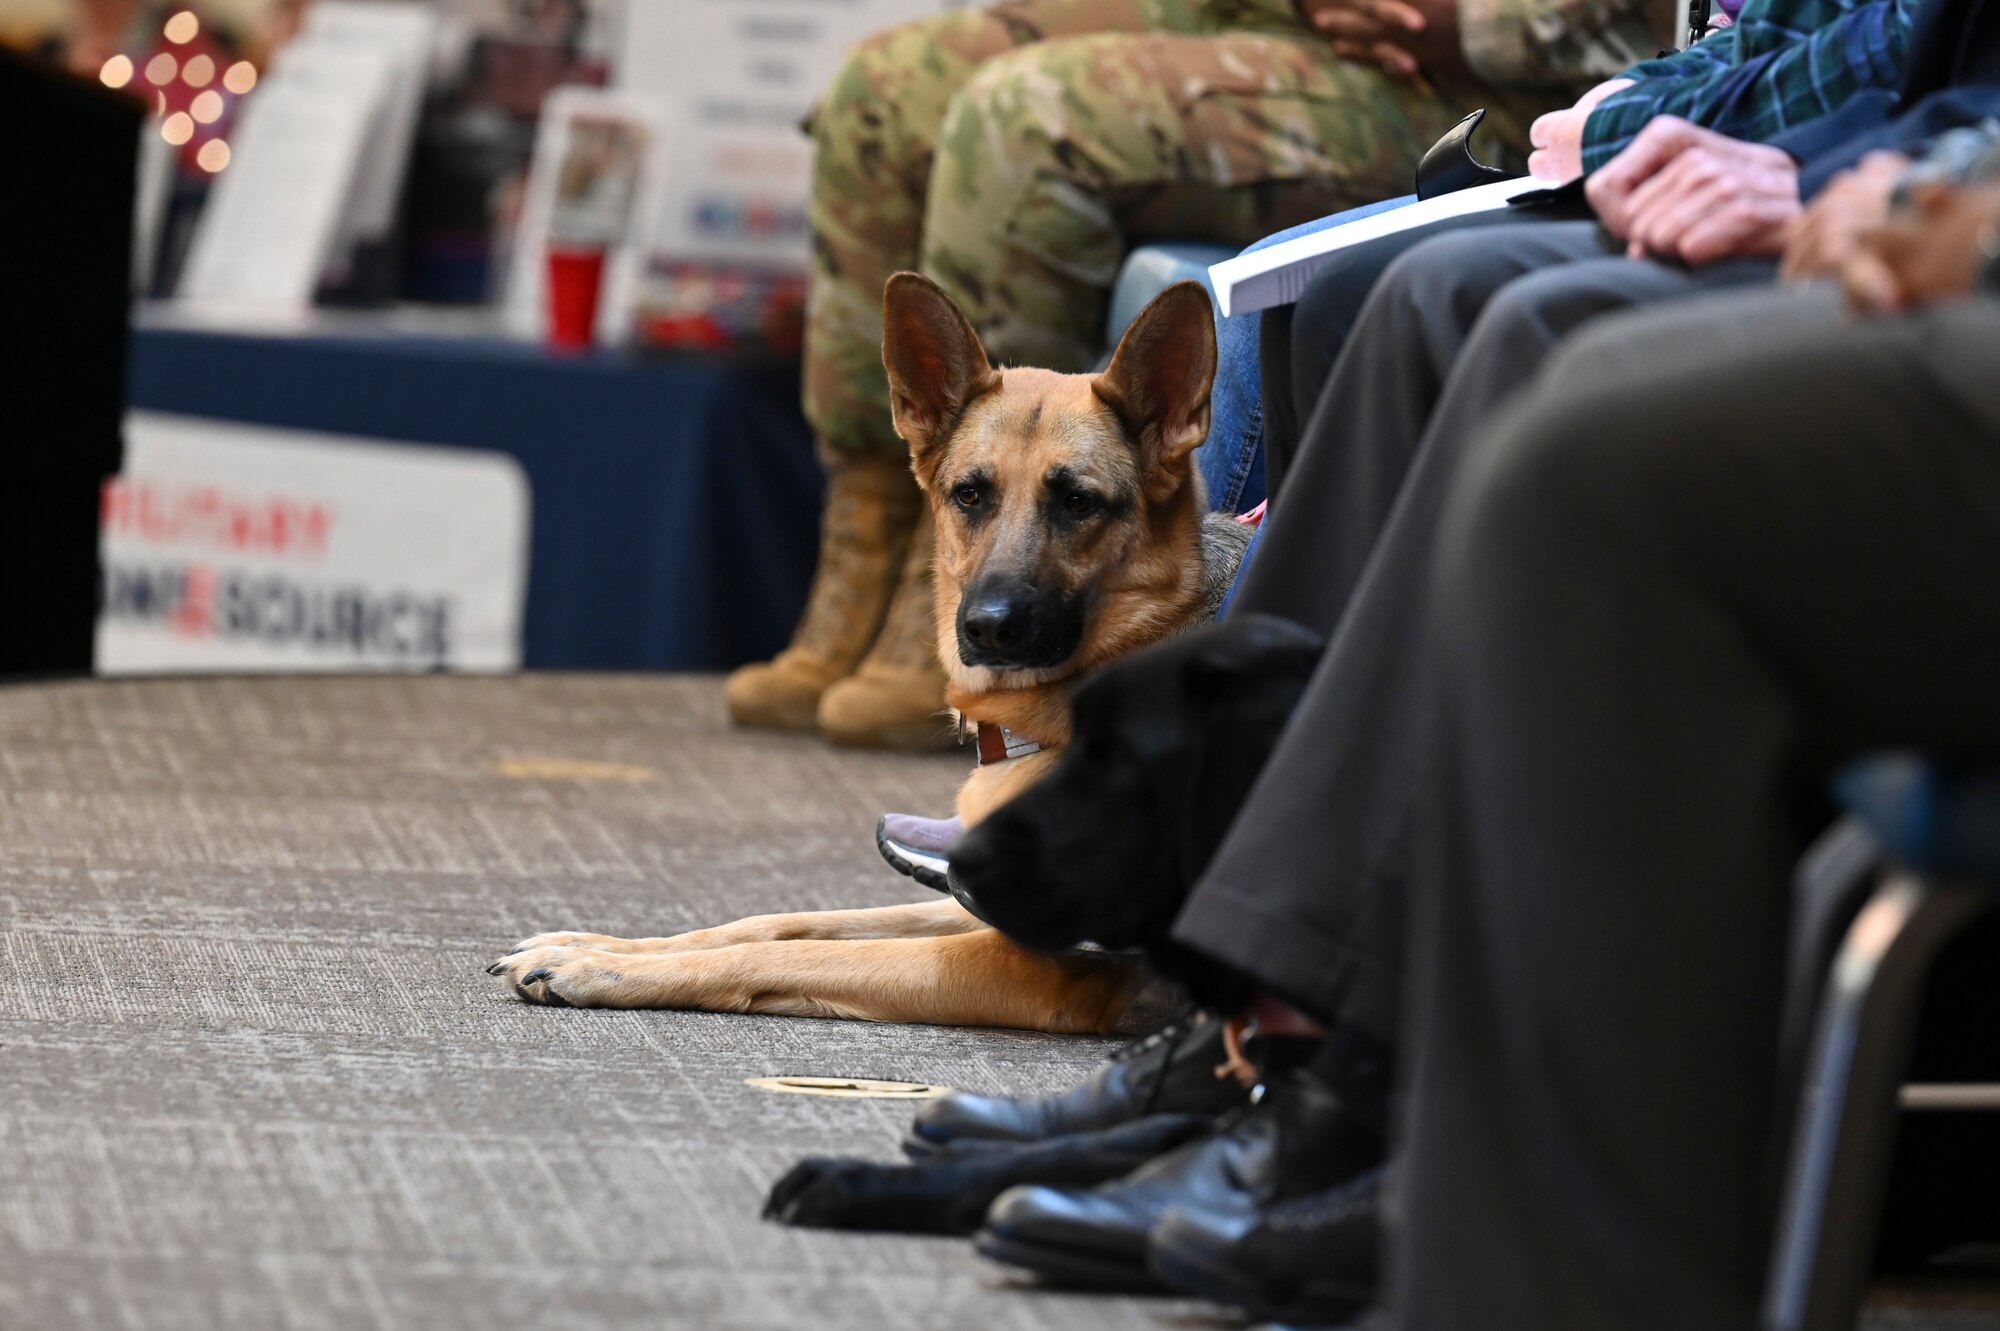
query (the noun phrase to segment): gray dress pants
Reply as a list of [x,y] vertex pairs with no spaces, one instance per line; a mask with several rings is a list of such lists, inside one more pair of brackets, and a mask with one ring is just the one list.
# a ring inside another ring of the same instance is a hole
[[1313,1014],[1391,1043],[1398,1027],[1413,813],[1428,774],[1421,624],[1444,493],[1482,437],[1480,426],[1570,330],[1606,312],[1691,295],[1705,288],[1767,279],[1769,264],[1723,265],[1697,271],[1627,259],[1593,222],[1559,222],[1490,227],[1436,236],[1402,254],[1374,284],[1324,390],[1235,606],[1283,615],[1330,635],[1330,645],[1287,731],[1177,923],[1175,937],[1243,971]]
[[1412,1331],[1751,1331],[1769,1247],[1781,1133],[1775,1056],[1799,818],[1838,759],[1887,746],[1993,755],[2000,740],[2000,302],[1980,298],[1904,319],[1851,323],[1808,294],[1757,291],[1602,321],[1566,347],[1482,439],[1448,496],[1430,604],[1439,761],[1416,882],[1402,1223],[1394,1244],[1391,1319]]
[[1448,219],[1337,251],[1313,277],[1295,304],[1265,311],[1259,333],[1260,392],[1268,484],[1275,506],[1299,449],[1302,422],[1309,421],[1326,382],[1352,334],[1367,297],[1389,264],[1408,250],[1435,237],[1452,232],[1584,220],[1593,216],[1585,205],[1571,201],[1541,203]]

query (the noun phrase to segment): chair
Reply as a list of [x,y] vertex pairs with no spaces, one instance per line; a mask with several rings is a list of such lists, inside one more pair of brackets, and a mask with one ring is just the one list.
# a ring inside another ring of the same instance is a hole
[[[1208,268],[1241,252],[1236,248],[1203,242],[1177,241],[1142,245],[1132,250],[1115,278],[1106,323],[1106,345],[1111,348],[1145,305],[1169,286],[1181,280],[1196,280],[1209,287]],[[1415,171],[1415,198],[1431,199],[1459,190],[1509,178],[1512,173],[1483,164],[1474,153],[1470,144],[1486,113],[1482,108],[1467,115],[1425,152]],[[1404,201],[1396,200],[1349,210],[1355,219]]]
[[1238,254],[1239,248],[1200,242],[1160,242],[1134,248],[1123,263],[1114,282],[1106,319],[1105,345],[1112,348],[1138,314],[1155,297],[1179,281],[1194,279],[1213,290],[1208,277],[1208,268]]
[[1821,998],[1780,1216],[1764,1313],[1769,1331],[1845,1331],[1852,1326],[1872,1267],[1900,1111],[2000,1110],[2000,1085],[1905,1085],[1912,1047],[1933,965],[1952,942],[2000,909],[2000,767],[1955,771],[1915,757],[1882,758],[1848,770],[1837,783],[1838,799],[1873,835],[1890,861],[1885,878],[1846,932]]

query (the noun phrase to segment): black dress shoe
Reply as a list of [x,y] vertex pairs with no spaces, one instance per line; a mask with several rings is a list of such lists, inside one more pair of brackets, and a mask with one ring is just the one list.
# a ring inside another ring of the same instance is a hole
[[1172,1289],[1244,1309],[1258,1317],[1321,1323],[1349,1317],[1374,1300],[1380,1271],[1382,1206],[1387,1170],[1379,1167],[1320,1193],[1292,1198],[1255,1213],[1179,1208],[1166,1213],[1148,1240],[1148,1265],[1153,1274]]
[[979,1252],[996,1261],[1036,1272],[1049,1284],[1133,1293],[1166,1289],[1147,1267],[1148,1234],[1171,1209],[1249,1216],[1289,1196],[1318,1191],[1379,1163],[1382,1148],[1376,1132],[1357,1123],[1321,1081],[1300,1068],[1286,1075],[1261,1101],[1216,1135],[1168,1153],[1121,1180],[1090,1189],[1033,1186],[1012,1188],[997,1198],[974,1242]]
[[1216,1069],[1226,1061],[1222,1022],[1211,1019],[1179,1021],[1119,1051],[1080,1085],[1067,1092],[1039,1097],[994,1097],[955,1093],[930,1101],[918,1111],[904,1149],[917,1159],[943,1143],[976,1139],[1025,1143],[1104,1129],[1159,1113],[1219,1115],[1248,1102],[1250,1092],[1233,1078],[1216,1076]]

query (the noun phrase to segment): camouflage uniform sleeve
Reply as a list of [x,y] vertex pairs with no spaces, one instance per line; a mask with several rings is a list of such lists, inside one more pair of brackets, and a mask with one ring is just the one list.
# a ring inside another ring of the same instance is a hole
[[1462,47],[1472,69],[1485,81],[1500,87],[1587,86],[1615,76],[1674,44],[1677,7],[1659,0],[1458,0]]

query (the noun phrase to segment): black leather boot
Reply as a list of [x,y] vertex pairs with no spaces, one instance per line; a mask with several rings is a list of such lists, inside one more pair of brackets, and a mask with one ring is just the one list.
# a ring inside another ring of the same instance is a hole
[[904,1150],[917,1159],[944,1143],[975,1139],[1008,1142],[1027,1142],[1104,1129],[1158,1113],[1220,1115],[1249,1102],[1249,1091],[1232,1077],[1215,1075],[1226,1059],[1222,1022],[1211,1017],[1190,1016],[1122,1049],[1080,1085],[1067,1092],[1039,1097],[991,1097],[956,1092],[932,1101],[918,1111]]
[[1148,1243],[1148,1266],[1170,1288],[1248,1311],[1254,1317],[1306,1322],[1328,1322],[1349,1317],[1374,1301],[1380,1272],[1382,1208],[1388,1171],[1379,1167],[1321,1192],[1282,1201],[1259,1212],[1191,1208],[1170,1210],[1152,1231]]
[[1287,1198],[1320,1191],[1381,1163],[1380,1134],[1348,1112],[1324,1082],[1304,1069],[1296,1069],[1270,1082],[1268,1094],[1217,1135],[1175,1150],[1116,1182],[1088,1189],[1035,1186],[1013,1188],[996,1199],[974,1244],[988,1258],[1036,1272],[1048,1283],[1074,1287],[1137,1292],[1166,1289],[1147,1267],[1147,1241],[1152,1230],[1169,1211],[1179,1209],[1210,1215],[1253,1215]]

